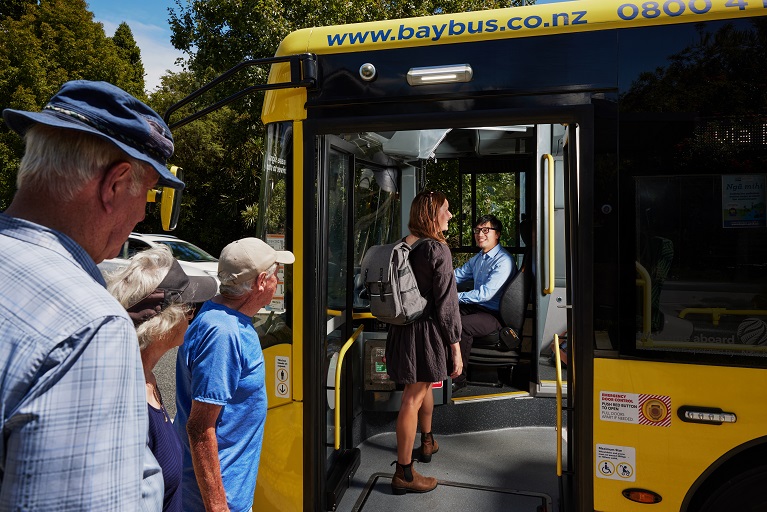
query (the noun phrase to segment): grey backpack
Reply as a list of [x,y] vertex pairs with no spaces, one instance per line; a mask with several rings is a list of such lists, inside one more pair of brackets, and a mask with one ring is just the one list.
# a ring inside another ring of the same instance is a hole
[[410,324],[421,316],[427,303],[425,298],[421,294],[409,261],[410,252],[423,240],[419,240],[411,246],[403,240],[396,243],[372,246],[366,252],[361,263],[361,273],[369,296],[371,313],[380,320],[387,323],[398,325]]

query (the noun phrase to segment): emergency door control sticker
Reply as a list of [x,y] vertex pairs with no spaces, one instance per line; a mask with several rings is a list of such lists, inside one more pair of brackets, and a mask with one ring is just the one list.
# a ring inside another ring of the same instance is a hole
[[667,427],[671,425],[671,400],[669,396],[601,391],[600,396],[600,420],[608,421]]
[[634,447],[630,447],[602,444],[596,444],[596,476],[600,478],[619,480],[630,482],[636,481],[636,456]]
[[290,395],[289,372],[290,372],[289,358],[285,356],[275,356],[275,395],[279,398],[288,398]]

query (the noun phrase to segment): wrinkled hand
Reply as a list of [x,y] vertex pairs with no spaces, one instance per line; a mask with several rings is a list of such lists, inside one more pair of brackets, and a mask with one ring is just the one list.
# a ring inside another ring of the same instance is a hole
[[463,373],[463,363],[461,355],[459,343],[452,343],[451,346],[453,365],[453,370],[450,376],[453,380]]

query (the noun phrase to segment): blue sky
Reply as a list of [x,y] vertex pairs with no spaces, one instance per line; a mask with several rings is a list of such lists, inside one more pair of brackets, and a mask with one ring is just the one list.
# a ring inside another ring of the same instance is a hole
[[[174,0],[133,0],[129,2],[120,2],[113,0],[87,0],[89,10],[94,13],[94,19],[104,25],[105,33],[109,36],[113,35],[118,25],[125,20],[131,28],[135,39],[140,49],[146,74],[145,80],[147,92],[153,92],[160,84],[160,77],[165,74],[167,70],[176,71],[180,70],[175,64],[176,59],[184,55],[180,52],[174,49],[170,42],[171,33],[168,22],[168,8],[177,8]],[[537,4],[552,3],[567,0],[537,0]],[[183,5],[187,5],[185,0],[181,0]]]
[[135,40],[141,50],[141,54],[146,74],[145,78],[147,92],[153,92],[160,84],[160,77],[169,70],[176,71],[180,70],[175,65],[175,60],[184,55],[171,45],[170,40],[171,33],[168,22],[168,7],[176,8],[174,0],[133,0],[129,2],[118,2],[114,0],[86,0],[90,11],[94,13],[94,19],[104,25],[104,29],[107,36],[112,36],[120,23],[124,21],[130,26]]

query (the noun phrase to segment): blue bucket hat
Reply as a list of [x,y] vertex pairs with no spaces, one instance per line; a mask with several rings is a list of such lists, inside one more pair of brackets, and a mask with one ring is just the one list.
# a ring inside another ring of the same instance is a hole
[[77,80],[64,83],[59,90],[39,112],[31,112],[8,109],[3,110],[3,117],[7,125],[22,137],[34,123],[90,133],[114,144],[126,153],[137,160],[150,164],[159,174],[158,184],[176,189],[183,189],[185,185],[168,170],[166,163],[174,151],[173,138],[169,128],[162,118],[152,109],[123,90],[107,82]]

